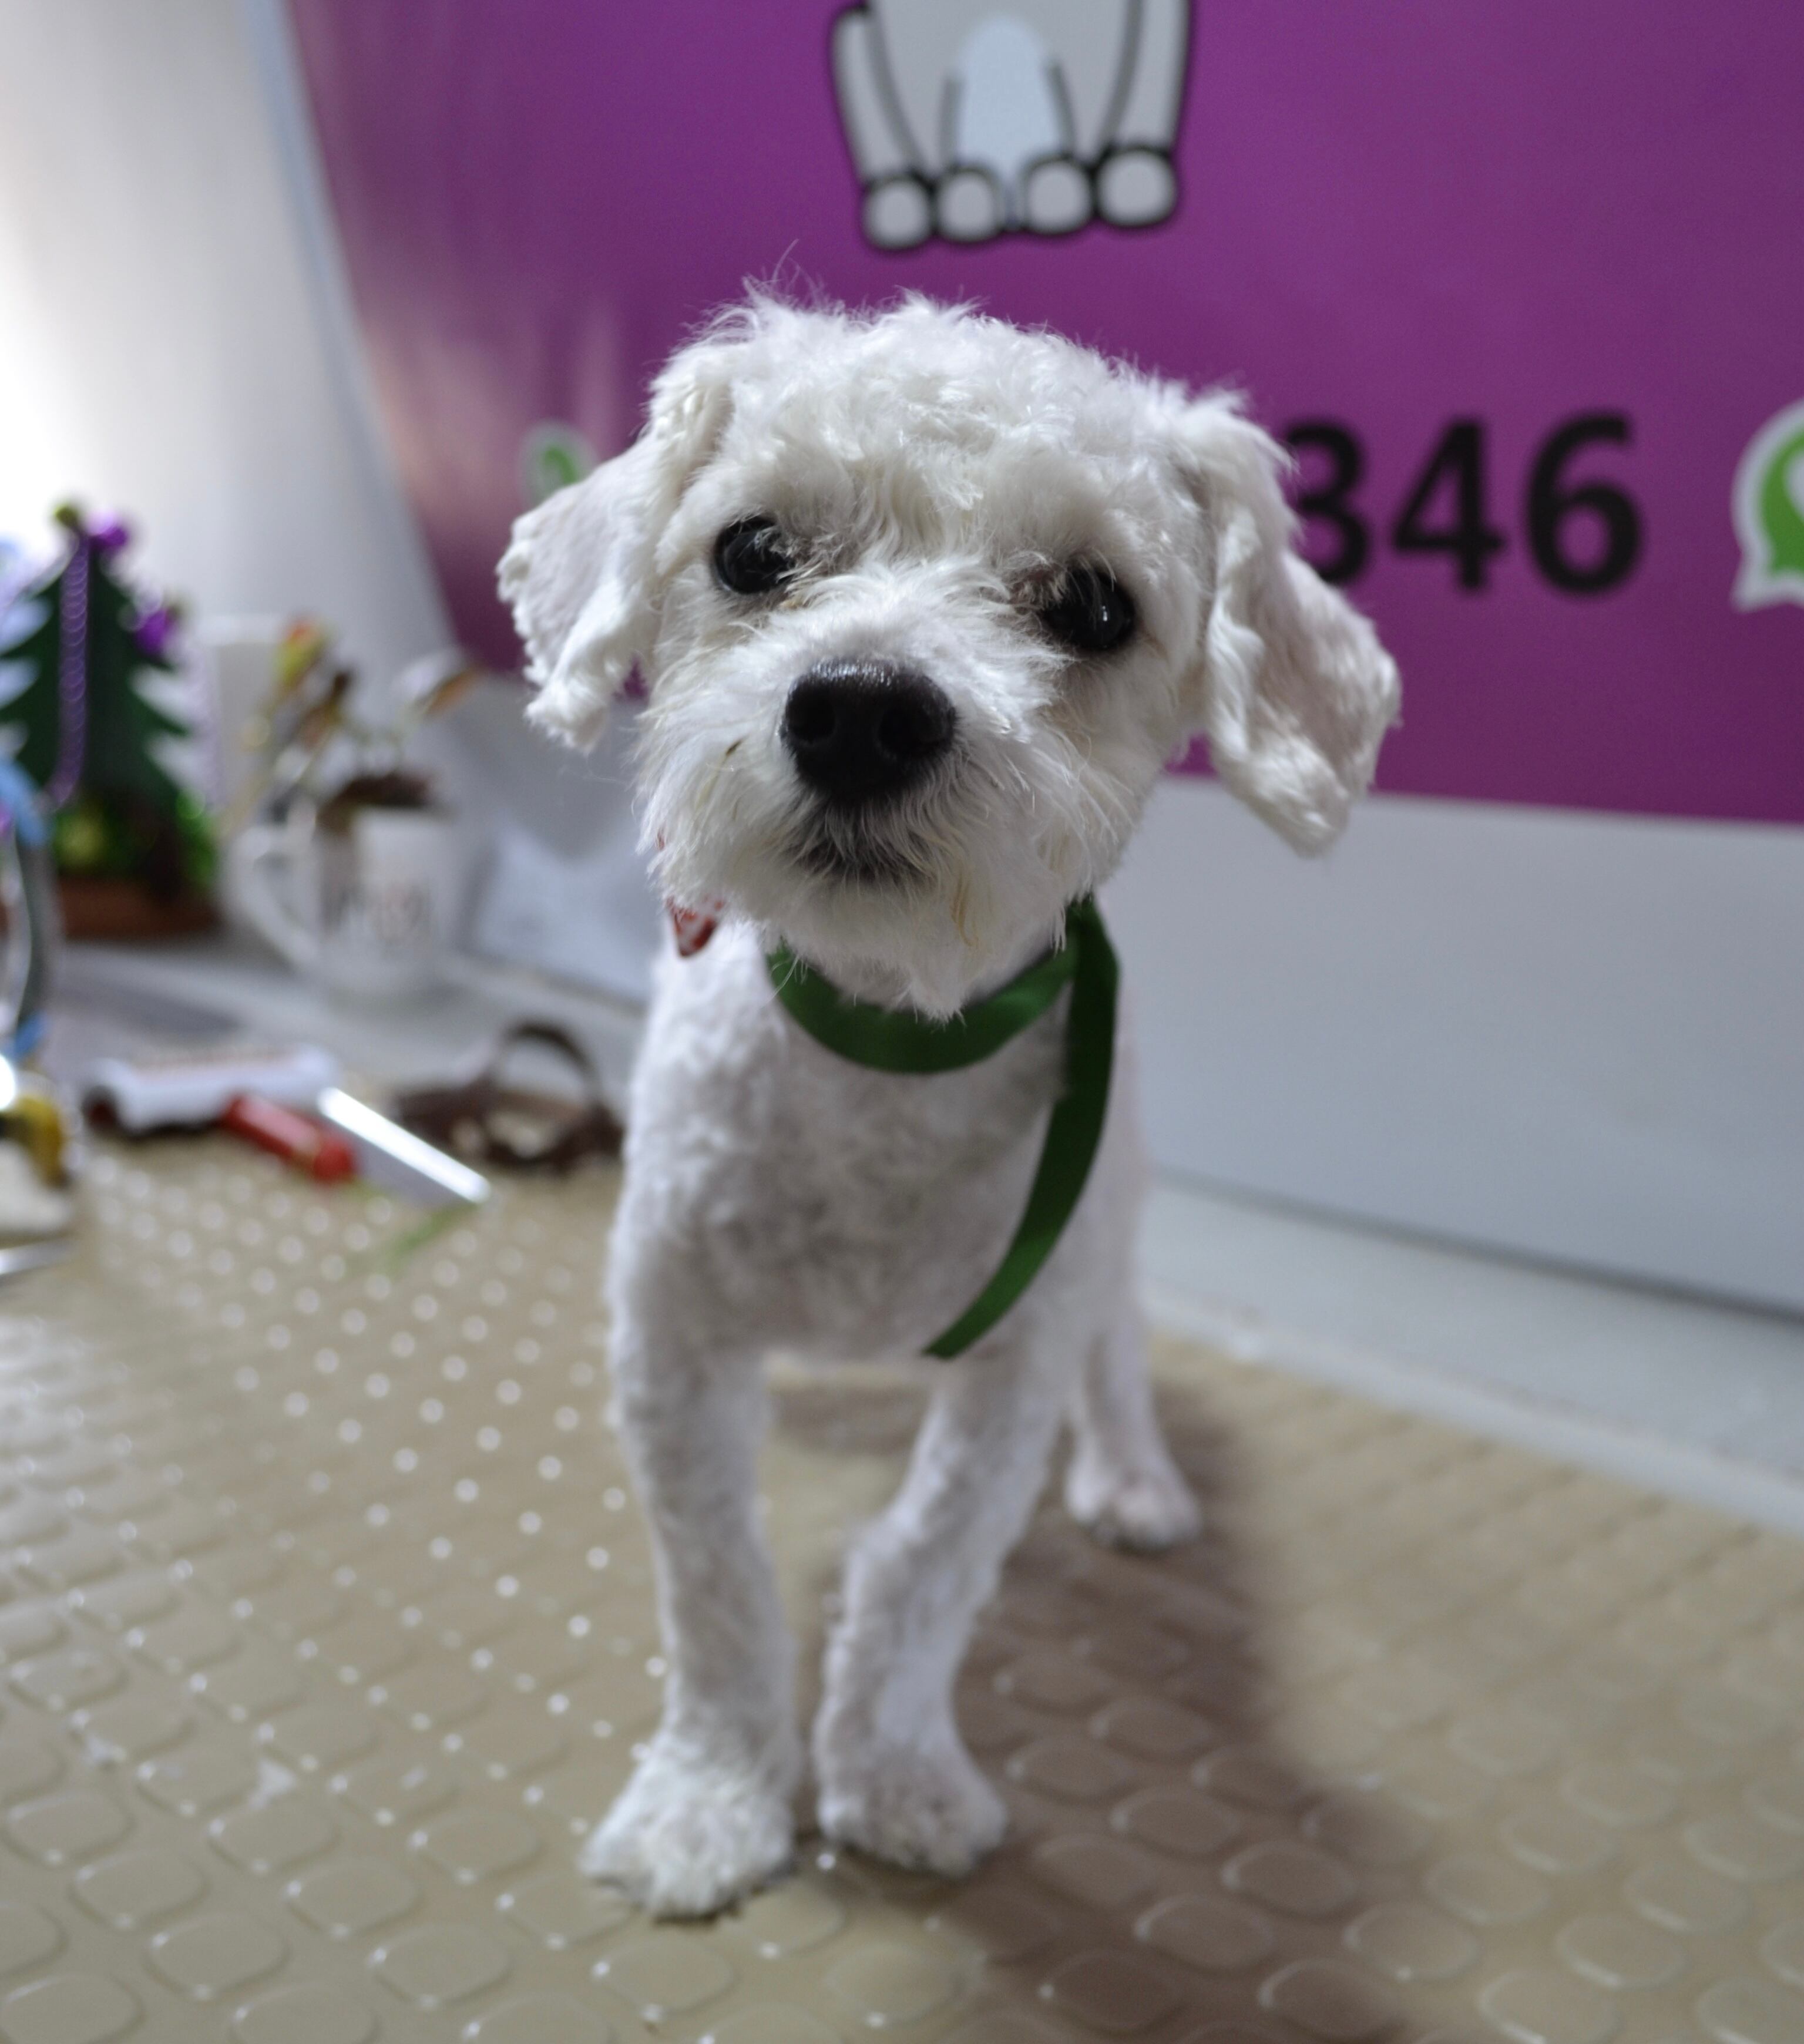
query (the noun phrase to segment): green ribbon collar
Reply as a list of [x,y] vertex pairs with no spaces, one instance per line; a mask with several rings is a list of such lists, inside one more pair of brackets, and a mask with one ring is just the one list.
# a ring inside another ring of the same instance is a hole
[[989,1058],[1046,1012],[1067,985],[1072,989],[1067,1020],[1064,1088],[1053,1108],[1025,1212],[1000,1266],[970,1307],[923,1351],[942,1360],[957,1356],[988,1332],[1026,1289],[1054,1248],[1087,1181],[1106,1115],[1115,1034],[1119,966],[1094,901],[1087,897],[1067,909],[1065,942],[990,997],[942,1022],[848,998],[783,947],[767,955],[773,988],[792,1019],[823,1047],[853,1063],[892,1074],[931,1075],[967,1067]]

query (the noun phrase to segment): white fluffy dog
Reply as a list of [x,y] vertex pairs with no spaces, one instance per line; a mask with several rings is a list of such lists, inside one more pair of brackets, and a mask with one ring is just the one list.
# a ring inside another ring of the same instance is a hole
[[[1292,553],[1279,449],[1220,394],[1195,398],[1064,341],[917,299],[869,316],[752,301],[678,353],[656,382],[647,427],[628,451],[520,521],[501,572],[538,682],[534,720],[578,744],[592,740],[635,665],[648,685],[640,775],[646,835],[670,900],[690,911],[724,904],[720,933],[697,955],[664,959],[632,1095],[625,1181],[609,1266],[618,1421],[650,1523],[669,1671],[661,1726],[582,1860],[663,1915],[713,1911],[786,1865],[802,1757],[793,1712],[793,1655],[756,1506],[764,1352],[775,1347],[827,1358],[917,1355],[994,1273],[1023,1211],[1062,1076],[1063,1003],[983,1061],[936,1077],[867,1069],[814,1041],[776,998],[767,951],[779,943],[855,1001],[946,1018],[1061,943],[1067,912],[1114,869],[1165,763],[1202,731],[1225,783],[1302,851],[1325,847],[1364,787],[1398,699],[1396,671],[1367,624]],[[962,1873],[999,1839],[1005,1809],[960,1742],[951,1697],[970,1631],[1034,1504],[1062,1420],[1075,1429],[1066,1502],[1102,1540],[1154,1550],[1192,1534],[1198,1514],[1156,1428],[1131,1274],[1143,1170],[1129,1070],[1118,1057],[1104,1131],[1082,1197],[1044,1269],[989,1333],[940,1373],[902,1488],[851,1554],[812,1746],[825,1833],[902,1866]]]

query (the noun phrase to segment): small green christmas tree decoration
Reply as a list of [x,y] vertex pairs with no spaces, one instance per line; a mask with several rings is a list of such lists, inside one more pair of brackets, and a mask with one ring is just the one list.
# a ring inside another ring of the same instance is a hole
[[163,744],[190,736],[189,728],[146,692],[146,682],[176,670],[169,651],[180,620],[173,605],[144,602],[118,571],[130,534],[117,520],[89,524],[73,505],[56,513],[70,541],[63,560],[0,610],[0,724],[21,769],[41,790],[52,817],[57,869],[70,878],[133,879],[163,900],[205,890],[216,863],[213,837],[202,804],[175,780],[157,755]]

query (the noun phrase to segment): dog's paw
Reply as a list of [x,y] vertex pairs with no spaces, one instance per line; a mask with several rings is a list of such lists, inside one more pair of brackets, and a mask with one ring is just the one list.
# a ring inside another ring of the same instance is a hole
[[760,1767],[721,1764],[656,1740],[578,1857],[581,1872],[621,1888],[654,1916],[691,1917],[713,1914],[784,1870],[793,1856],[793,1826],[790,1794],[798,1767],[787,1755]]
[[1112,1468],[1081,1456],[1074,1458],[1065,1486],[1065,1504],[1069,1512],[1099,1543],[1117,1549],[1148,1553],[1161,1551],[1194,1538],[1202,1531],[1202,1514],[1183,1478],[1170,1462],[1164,1460],[1126,1468]]
[[1000,1842],[1007,1826],[1006,1810],[1002,1799],[952,1735],[925,1746],[888,1746],[837,1758],[822,1767],[818,1821],[824,1835],[892,1865],[952,1878],[966,1875]]

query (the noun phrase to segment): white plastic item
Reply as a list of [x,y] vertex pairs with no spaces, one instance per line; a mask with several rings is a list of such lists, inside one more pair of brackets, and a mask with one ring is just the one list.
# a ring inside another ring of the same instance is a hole
[[136,1135],[158,1128],[211,1124],[237,1096],[251,1093],[288,1107],[311,1111],[324,1091],[337,1085],[339,1062],[329,1051],[315,1046],[268,1048],[235,1046],[98,1059],[82,1074],[79,1090],[84,1103],[104,1103],[125,1130]]

